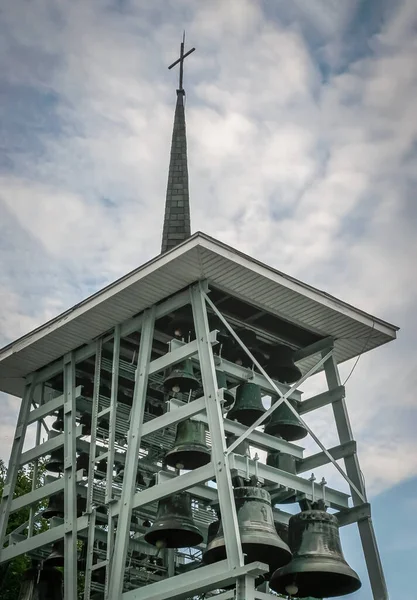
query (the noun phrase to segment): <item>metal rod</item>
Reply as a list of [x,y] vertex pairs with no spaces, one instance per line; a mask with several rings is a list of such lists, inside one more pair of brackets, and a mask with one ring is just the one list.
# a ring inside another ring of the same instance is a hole
[[64,587],[66,600],[76,600],[77,596],[77,505],[76,482],[76,414],[75,391],[75,362],[73,352],[64,356],[64,393],[65,397],[64,408],[64,525],[65,529],[64,540]]
[[[327,357],[331,355],[332,351],[330,351],[327,356],[323,358],[315,365],[295,384],[286,392],[281,397],[277,402],[273,403],[269,409],[264,413],[250,426],[246,430],[243,434],[228,447],[227,453],[231,452],[259,426],[284,402],[289,406],[291,406],[287,401],[286,403],[287,398],[296,389],[310,376],[316,372],[325,361]],[[292,413],[296,414],[301,423],[308,429],[308,427],[300,417],[294,408]]]
[[[31,491],[34,492],[37,486],[38,472],[38,459],[34,459]],[[32,537],[33,533],[35,512],[33,504],[30,507],[29,516],[28,537]],[[42,425],[39,419],[36,424],[35,446],[38,446],[40,444],[41,434],[41,429]],[[40,396],[39,399],[39,405],[42,405],[44,393],[44,383],[41,383],[38,387]]]

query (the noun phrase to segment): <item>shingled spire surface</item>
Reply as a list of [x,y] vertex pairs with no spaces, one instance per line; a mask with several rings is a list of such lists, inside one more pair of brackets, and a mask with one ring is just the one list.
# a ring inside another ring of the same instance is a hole
[[161,253],[166,252],[188,238],[191,234],[187,156],[186,130],[184,104],[184,90],[180,89],[177,92],[177,100],[174,121],[167,189]]

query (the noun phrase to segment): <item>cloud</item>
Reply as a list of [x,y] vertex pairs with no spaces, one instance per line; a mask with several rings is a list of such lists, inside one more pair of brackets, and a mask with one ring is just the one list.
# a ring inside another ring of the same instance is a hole
[[[166,68],[175,58],[182,26],[197,50],[187,61],[185,76],[193,231],[200,229],[265,262],[360,307],[403,326],[397,343],[362,357],[348,383],[348,404],[370,492],[376,493],[417,472],[417,466],[411,459],[396,467],[402,452],[417,453],[410,423],[417,422],[413,402],[415,318],[413,312],[417,294],[412,257],[417,255],[415,191],[417,121],[414,108],[417,82],[413,2],[379,7],[377,16],[364,14],[359,3],[317,2],[307,8],[304,3],[209,2],[182,1],[174,3],[83,3],[63,7],[40,1],[23,14],[12,3],[3,13],[2,92],[3,122],[8,124],[2,141],[4,158],[0,165],[1,252],[5,258],[0,277],[2,303],[1,322],[4,344],[159,253],[176,79]],[[337,443],[336,433],[328,427],[331,411],[323,408],[310,422],[331,446]],[[320,386],[312,379],[310,393]],[[352,365],[341,368],[345,378]]]

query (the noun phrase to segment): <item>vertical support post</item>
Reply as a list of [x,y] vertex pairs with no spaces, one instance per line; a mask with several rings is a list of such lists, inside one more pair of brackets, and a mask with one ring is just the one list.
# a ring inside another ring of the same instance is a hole
[[3,546],[6,533],[11,504],[15,488],[20,465],[20,461],[26,433],[27,425],[31,403],[36,383],[34,378],[32,381],[26,385],[20,407],[15,434],[11,452],[7,474],[0,506],[0,550]]
[[212,443],[212,460],[214,465],[219,499],[220,508],[228,561],[231,569],[244,565],[237,517],[230,471],[228,460],[226,456],[226,441],[223,424],[223,418],[218,393],[218,388],[213,355],[209,337],[209,328],[205,300],[200,284],[192,287],[191,294],[191,299],[203,387],[206,403],[207,417]]
[[123,484],[120,501],[120,510],[113,554],[108,595],[113,600],[120,600],[123,588],[123,579],[122,574],[124,574],[131,519],[133,497],[136,489],[136,479],[141,437],[141,432],[144,415],[149,369],[153,338],[155,318],[155,305],[151,309],[145,311],[141,333],[131,415],[130,429],[128,434],[127,447]]
[[246,576],[240,577],[236,580],[236,593],[235,600],[255,600],[255,577],[247,575]]
[[90,595],[93,558],[93,552],[95,537],[96,510],[93,506],[94,474],[94,470],[96,459],[97,416],[98,412],[101,369],[102,347],[102,337],[96,341],[96,351],[92,408],[89,465],[88,475],[86,505],[86,512],[89,516],[89,527],[87,541],[86,564],[84,586],[84,600],[90,600]]
[[75,362],[74,353],[70,353],[64,356],[64,524],[65,528],[64,541],[64,587],[66,600],[76,600],[77,596],[77,504],[76,481],[76,413],[75,390]]
[[[381,561],[371,517],[369,517],[358,522],[358,527],[374,600],[388,600],[388,593]],[[332,403],[332,407],[336,424],[339,439],[341,444],[354,440],[345,400],[343,398]],[[366,493],[358,458],[356,453],[344,458],[346,472],[349,478],[366,499]],[[333,354],[324,364],[325,375],[329,389],[330,390],[341,385],[340,377],[336,360]],[[361,504],[363,501],[351,486],[350,489],[354,505]]]
[[119,365],[120,345],[120,325],[117,325],[114,330],[113,360],[112,367],[112,374],[109,421],[109,433],[108,452],[107,475],[105,499],[105,503],[108,504],[112,499],[113,479],[113,475],[115,448],[114,449],[115,440],[116,418],[116,406],[118,391]]
[[[33,533],[35,512],[35,506],[31,504],[29,514],[28,537],[32,537]],[[36,488],[38,475],[38,468],[39,464],[38,459],[35,459],[33,467],[32,484],[31,489],[33,492]],[[35,446],[38,446],[40,443],[41,435],[42,421],[38,420],[36,424]],[[41,406],[44,400],[44,383],[41,383],[37,388],[39,391],[39,398],[38,405]]]

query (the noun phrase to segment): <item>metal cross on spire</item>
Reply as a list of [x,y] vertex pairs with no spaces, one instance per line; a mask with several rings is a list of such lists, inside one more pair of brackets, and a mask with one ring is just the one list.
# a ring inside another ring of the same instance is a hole
[[180,64],[179,77],[179,86],[178,91],[183,92],[183,67],[184,59],[196,50],[193,48],[184,54],[185,38],[185,30],[183,34],[183,39],[180,46],[180,57],[173,63],[167,68],[170,69],[177,65],[178,63]]

